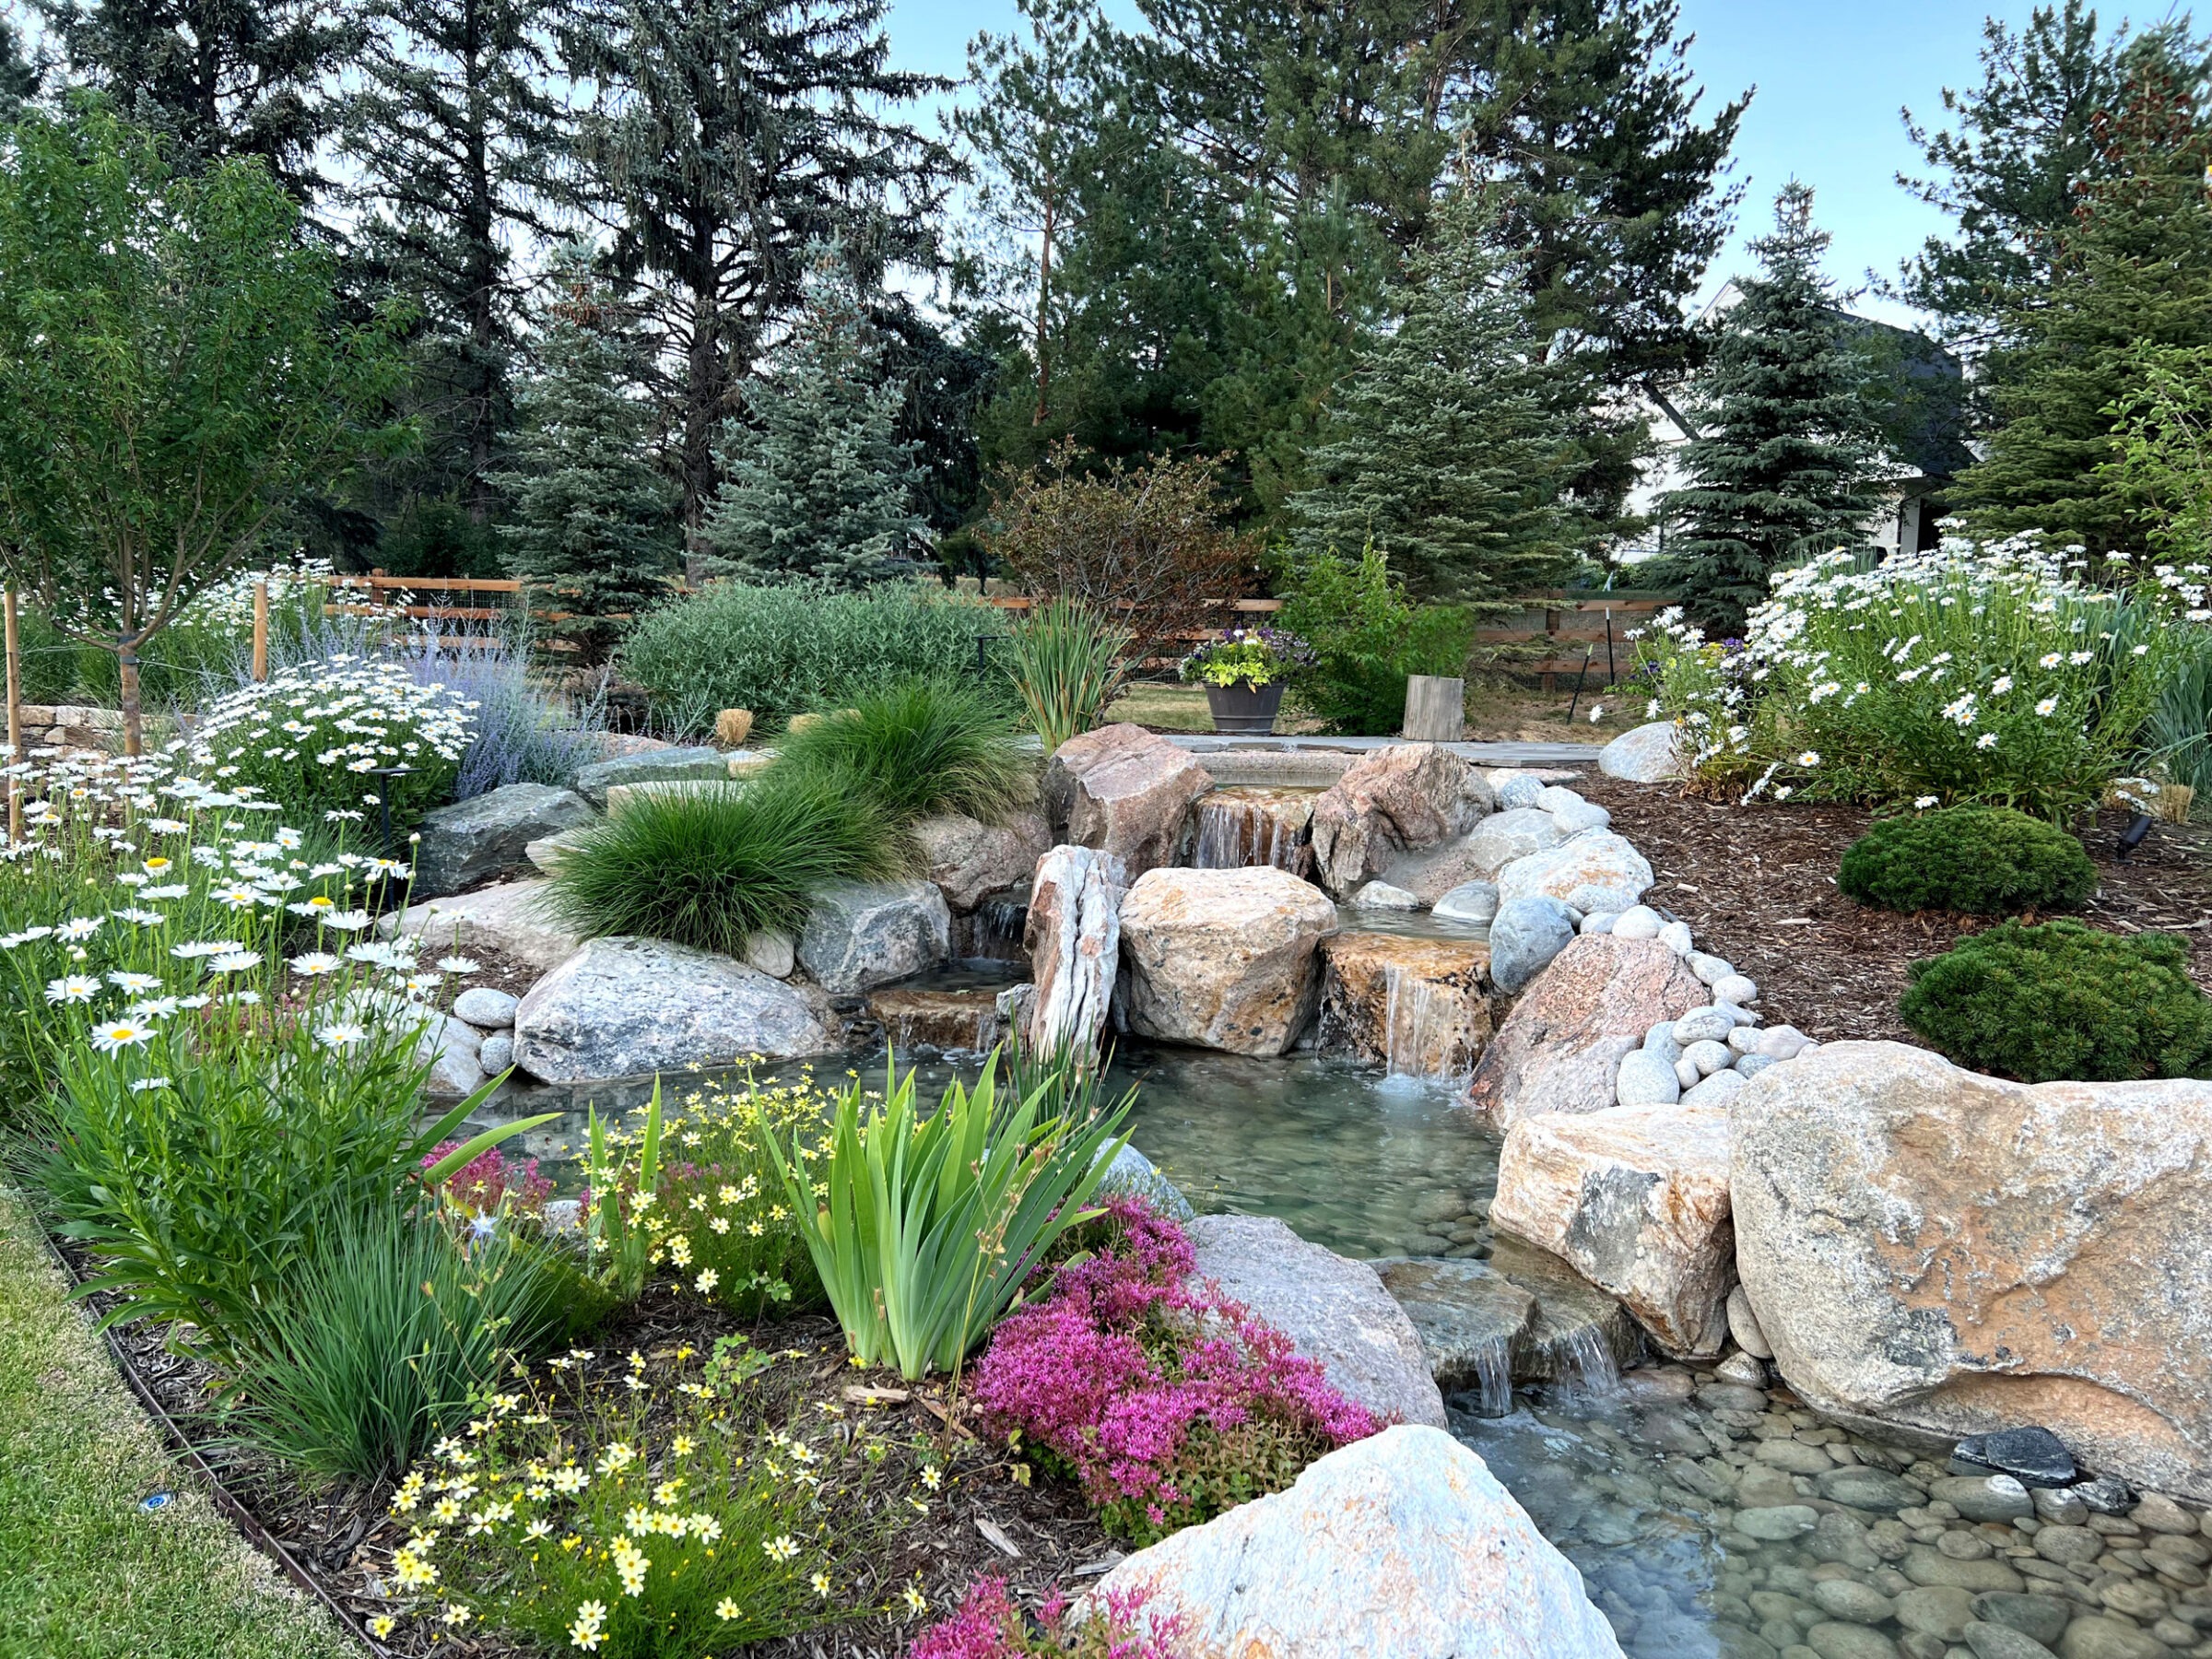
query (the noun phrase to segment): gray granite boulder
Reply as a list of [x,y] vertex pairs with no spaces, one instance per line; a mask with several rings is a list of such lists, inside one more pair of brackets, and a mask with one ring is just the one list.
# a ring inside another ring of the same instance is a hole
[[1684,775],[1674,724],[1665,720],[1641,725],[1610,741],[1600,752],[1597,763],[1602,773],[1635,782],[1658,782],[1677,779]]
[[1474,1390],[1481,1396],[1486,1412],[1500,1414],[1509,1406],[1512,1352],[1527,1340],[1536,1315],[1536,1298],[1484,1262],[1473,1259],[1424,1257],[1379,1260],[1373,1265],[1385,1288],[1412,1321],[1439,1388],[1447,1394]]
[[517,1009],[513,1057],[520,1068],[548,1082],[582,1082],[739,1062],[750,1056],[788,1058],[830,1052],[841,1046],[837,1021],[822,1000],[725,957],[642,938],[617,936],[594,939],[534,986]]
[[375,929],[385,939],[402,935],[419,941],[420,948],[430,956],[493,951],[542,972],[559,965],[582,947],[582,937],[552,914],[547,900],[550,881],[541,878],[505,883],[410,905],[403,912],[380,917]]
[[411,899],[421,900],[461,892],[501,878],[535,873],[526,852],[530,844],[594,822],[597,815],[576,792],[535,783],[515,783],[429,812],[421,822]]
[[851,994],[912,976],[944,962],[949,955],[950,913],[942,892],[930,881],[917,879],[882,883],[839,883],[817,891],[796,949],[797,959],[817,982],[834,994]]
[[929,879],[939,888],[953,913],[970,913],[985,897],[1017,888],[1027,892],[1038,860],[1053,843],[1043,818],[1032,811],[1011,815],[1004,824],[987,825],[962,814],[944,814],[921,820],[912,831]]
[[1450,888],[1436,902],[1430,913],[1440,919],[1479,924],[1490,923],[1497,914],[1499,904],[1498,891],[1494,881],[1470,880]]
[[1557,900],[1537,896],[1501,902],[1490,925],[1490,977],[1498,988],[1512,994],[1531,983],[1576,935],[1571,912]]
[[1109,1165],[1096,1191],[1096,1199],[1118,1194],[1135,1198],[1173,1220],[1186,1224],[1195,1218],[1195,1212],[1182,1193],[1133,1145],[1124,1145]]
[[431,1065],[425,1092],[434,1097],[457,1099],[474,1092],[486,1079],[481,1062],[481,1035],[464,1020],[433,1013],[417,1042],[417,1061]]
[[454,1000],[453,1011],[455,1016],[472,1026],[484,1030],[498,1030],[512,1028],[520,999],[512,994],[487,986],[474,986],[461,992]]
[[1636,905],[1653,882],[1650,865],[1628,841],[1608,830],[1592,830],[1577,835],[1551,848],[1524,856],[1506,865],[1497,876],[1502,902],[1526,897],[1551,897],[1584,913],[1603,911],[1624,912]]
[[726,781],[729,776],[728,757],[713,747],[700,747],[665,748],[614,758],[581,767],[572,782],[575,792],[602,812],[607,809],[609,788],[646,782],[708,780]]
[[1288,1335],[1299,1352],[1321,1363],[1334,1387],[1382,1417],[1441,1427],[1446,1421],[1441,1396],[1414,1326],[1368,1263],[1345,1259],[1300,1239],[1279,1218],[1232,1215],[1200,1216],[1185,1227],[1195,1251],[1195,1277],[1215,1281],[1220,1291]]

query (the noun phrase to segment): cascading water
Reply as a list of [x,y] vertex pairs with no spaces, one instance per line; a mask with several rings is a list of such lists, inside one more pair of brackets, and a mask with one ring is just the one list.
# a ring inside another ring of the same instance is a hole
[[1477,1383],[1472,1392],[1478,1403],[1479,1414],[1486,1418],[1500,1418],[1512,1409],[1513,1389],[1511,1367],[1511,1342],[1505,1335],[1498,1335],[1480,1345],[1472,1356]]
[[1454,1080],[1448,1065],[1454,1052],[1457,1023],[1462,1017],[1461,998],[1427,975],[1393,961],[1385,967],[1384,1053],[1386,1087],[1405,1088],[1417,1083]]
[[1557,1374],[1563,1378],[1571,1376],[1582,1389],[1593,1394],[1608,1394],[1619,1392],[1620,1377],[1617,1359],[1609,1343],[1596,1326],[1578,1325],[1554,1340],[1551,1349]]
[[1305,807],[1311,797],[1297,792],[1234,789],[1216,792],[1198,802],[1192,865],[1203,869],[1230,869],[1261,866],[1282,868],[1302,876],[1310,864],[1311,853],[1305,831]]

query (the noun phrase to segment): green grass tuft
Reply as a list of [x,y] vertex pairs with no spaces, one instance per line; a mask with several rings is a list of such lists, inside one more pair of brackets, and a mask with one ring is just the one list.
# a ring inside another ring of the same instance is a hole
[[852,706],[787,733],[779,745],[776,770],[820,777],[873,796],[889,820],[902,828],[931,815],[958,812],[991,824],[1034,797],[1036,768],[1016,745],[1011,724],[974,684],[943,678],[914,678],[857,698]]

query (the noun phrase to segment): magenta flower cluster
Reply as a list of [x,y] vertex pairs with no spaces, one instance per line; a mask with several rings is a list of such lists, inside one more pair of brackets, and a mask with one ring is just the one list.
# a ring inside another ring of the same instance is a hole
[[[1047,1295],[1002,1321],[975,1373],[974,1398],[995,1432],[1018,1432],[1069,1467],[1110,1528],[1139,1538],[1156,1536],[1283,1484],[1285,1455],[1316,1455],[1377,1432],[1374,1416],[1331,1387],[1319,1364],[1296,1353],[1288,1338],[1206,1282],[1193,1284],[1194,1251],[1180,1227],[1131,1199],[1116,1198],[1107,1205],[1112,1242],[1061,1270]],[[1249,1466],[1264,1453],[1268,1468]]]
[[[493,1147],[447,1176],[438,1188],[441,1199],[479,1215],[496,1216],[504,1208],[511,1213],[541,1215],[546,1202],[554,1194],[554,1182],[540,1174],[536,1159],[509,1160],[500,1149]],[[455,1150],[464,1143],[448,1139],[423,1159],[422,1167],[427,1170]]]
[[1143,1594],[1106,1591],[1100,1598],[1099,1616],[1070,1630],[1065,1599],[1057,1593],[1039,1611],[1042,1634],[1034,1636],[1001,1578],[987,1575],[971,1586],[957,1614],[924,1630],[909,1649],[908,1659],[1039,1659],[1073,1653],[1076,1659],[1173,1659],[1168,1644],[1180,1629],[1181,1618],[1139,1622]]

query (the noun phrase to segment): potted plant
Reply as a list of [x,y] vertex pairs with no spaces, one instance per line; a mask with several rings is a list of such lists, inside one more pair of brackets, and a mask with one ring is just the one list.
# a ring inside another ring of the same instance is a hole
[[1240,628],[1226,630],[1220,638],[1201,643],[1182,659],[1178,674],[1182,682],[1205,684],[1216,732],[1227,734],[1271,734],[1289,676],[1315,663],[1314,653],[1302,639],[1285,630],[1265,628]]

